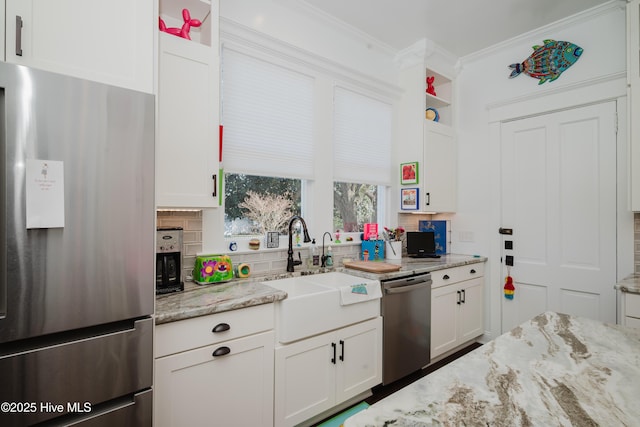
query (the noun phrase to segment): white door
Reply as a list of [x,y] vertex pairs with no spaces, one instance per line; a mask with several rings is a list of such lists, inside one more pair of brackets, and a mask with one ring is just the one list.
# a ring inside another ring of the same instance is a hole
[[[513,235],[503,235],[503,278],[507,276],[506,255],[513,256],[514,266],[509,268],[516,289],[513,300],[502,298],[502,328],[503,332],[546,310],[551,310],[616,323],[616,301],[613,286],[616,281],[616,131],[615,126],[616,102],[607,102],[514,121],[502,124],[501,131],[502,171],[502,227],[513,231]],[[505,249],[504,243],[512,241],[513,249]]]

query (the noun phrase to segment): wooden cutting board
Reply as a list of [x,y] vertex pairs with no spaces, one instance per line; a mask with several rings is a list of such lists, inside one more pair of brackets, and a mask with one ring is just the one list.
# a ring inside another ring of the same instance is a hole
[[377,261],[350,261],[348,262],[344,262],[345,267],[368,272],[377,273],[385,273],[398,271],[401,269],[401,265],[393,264]]

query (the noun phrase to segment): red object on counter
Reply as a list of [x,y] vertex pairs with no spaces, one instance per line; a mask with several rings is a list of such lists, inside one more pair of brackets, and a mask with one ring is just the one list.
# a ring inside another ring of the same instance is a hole
[[219,162],[222,162],[223,156],[223,125],[220,125],[219,128]]

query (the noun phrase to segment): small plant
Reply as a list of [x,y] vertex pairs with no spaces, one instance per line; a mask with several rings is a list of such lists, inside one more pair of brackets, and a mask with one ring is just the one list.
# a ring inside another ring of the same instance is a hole
[[386,232],[389,237],[390,241],[401,241],[402,237],[403,236],[405,231],[403,227],[398,227],[394,229],[390,229],[386,227],[384,227],[385,232]]
[[268,193],[260,194],[249,190],[244,200],[238,206],[246,210],[246,217],[253,221],[255,227],[260,234],[266,234],[267,231],[273,231],[284,232],[288,223],[289,218],[293,215],[292,207],[294,206],[289,193],[275,195]]

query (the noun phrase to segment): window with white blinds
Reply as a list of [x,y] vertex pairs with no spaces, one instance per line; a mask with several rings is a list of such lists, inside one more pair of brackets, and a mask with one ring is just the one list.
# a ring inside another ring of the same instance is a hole
[[298,72],[226,48],[223,52],[222,79],[222,121],[224,128],[223,162],[226,172],[305,179],[314,178],[313,155],[313,100],[314,78]]
[[390,185],[391,162],[392,105],[344,88],[336,87],[334,94],[334,179],[338,181],[382,185]]

